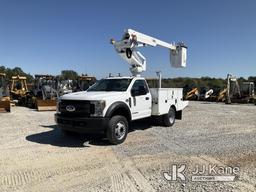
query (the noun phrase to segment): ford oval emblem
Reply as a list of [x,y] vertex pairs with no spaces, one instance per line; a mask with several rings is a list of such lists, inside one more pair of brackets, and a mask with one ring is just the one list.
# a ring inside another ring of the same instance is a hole
[[69,112],[74,112],[76,108],[72,105],[68,105],[67,107],[66,105],[66,110]]

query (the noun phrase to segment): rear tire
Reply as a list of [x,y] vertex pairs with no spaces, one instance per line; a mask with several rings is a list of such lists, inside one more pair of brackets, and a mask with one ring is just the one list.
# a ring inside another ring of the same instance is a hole
[[110,143],[115,145],[120,144],[124,142],[127,136],[128,132],[128,128],[129,128],[127,119],[123,116],[117,115],[111,118],[108,124],[107,133],[107,137]]
[[167,127],[173,126],[175,122],[175,112],[174,108],[170,107],[168,114],[163,115],[163,125]]

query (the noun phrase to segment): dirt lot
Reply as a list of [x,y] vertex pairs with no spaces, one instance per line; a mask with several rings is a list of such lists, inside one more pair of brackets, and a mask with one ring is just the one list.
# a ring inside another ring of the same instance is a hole
[[[0,191],[49,191],[100,191],[127,192],[144,191],[148,192],[157,191],[256,191],[256,105],[230,105],[211,103],[191,102],[184,112],[182,121],[177,121],[173,127],[169,128],[154,126],[147,120],[140,121],[133,123],[133,128],[124,144],[117,146],[111,146],[103,139],[96,136],[78,135],[70,137],[63,135],[55,125],[53,116],[54,112],[38,112],[22,107],[14,107],[11,114],[1,112],[0,137]],[[191,171],[195,169],[197,165],[214,165],[221,166],[228,166],[233,167],[238,166],[240,170],[234,182],[191,182]],[[186,181],[166,181],[162,172],[170,172],[171,164],[186,164]]]

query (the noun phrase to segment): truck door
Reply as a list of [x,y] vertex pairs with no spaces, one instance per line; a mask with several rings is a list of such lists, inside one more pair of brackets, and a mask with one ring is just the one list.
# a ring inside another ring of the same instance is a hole
[[133,120],[138,119],[139,119],[151,116],[151,95],[148,88],[146,81],[142,79],[140,80],[136,80],[133,85],[131,91],[131,108],[132,118]]

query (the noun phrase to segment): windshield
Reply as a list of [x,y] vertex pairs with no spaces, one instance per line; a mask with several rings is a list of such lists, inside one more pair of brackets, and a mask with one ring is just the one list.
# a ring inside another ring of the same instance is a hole
[[97,82],[91,87],[87,90],[88,92],[93,91],[121,91],[126,91],[132,79],[103,79]]

